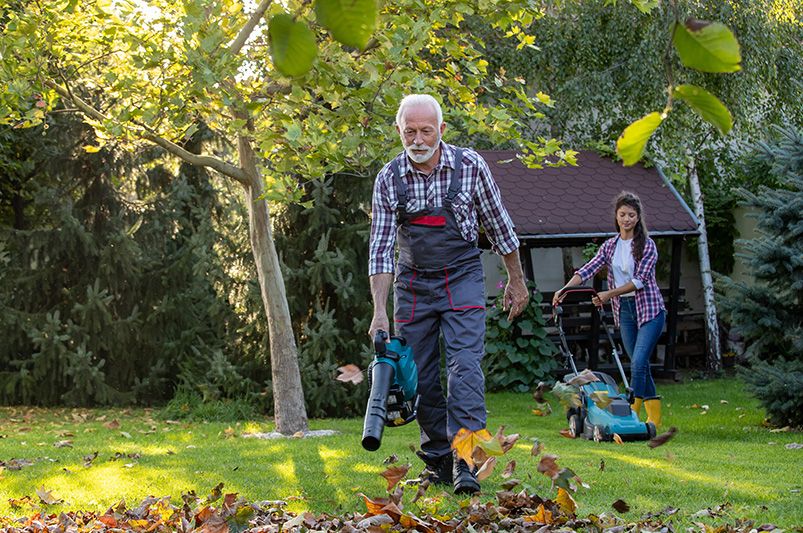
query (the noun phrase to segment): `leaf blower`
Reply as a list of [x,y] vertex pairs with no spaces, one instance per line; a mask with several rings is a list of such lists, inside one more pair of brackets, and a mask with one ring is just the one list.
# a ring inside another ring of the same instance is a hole
[[361,444],[367,451],[375,451],[380,447],[384,426],[398,427],[413,421],[416,416],[418,401],[417,390],[418,374],[411,347],[407,345],[406,340],[402,337],[392,336],[389,341],[387,332],[380,330],[374,336],[374,358],[368,370],[370,394],[367,405]]

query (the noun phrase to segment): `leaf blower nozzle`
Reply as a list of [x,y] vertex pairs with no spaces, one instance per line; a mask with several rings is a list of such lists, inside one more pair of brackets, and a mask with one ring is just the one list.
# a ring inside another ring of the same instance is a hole
[[375,451],[380,447],[383,430],[386,425],[393,427],[404,425],[415,419],[417,408],[417,369],[411,349],[403,337],[391,337],[389,343],[387,333],[381,330],[376,333],[374,340],[375,354],[368,371],[370,390],[364,421],[364,426],[361,444],[367,451]]

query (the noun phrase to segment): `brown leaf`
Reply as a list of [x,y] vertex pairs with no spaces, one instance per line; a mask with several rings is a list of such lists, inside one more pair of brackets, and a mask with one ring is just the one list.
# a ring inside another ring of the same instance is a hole
[[536,402],[540,404],[545,402],[544,394],[547,390],[547,385],[543,382],[539,382],[532,394],[533,398]]
[[[416,503],[418,500],[424,496],[427,490],[430,485],[429,479],[423,479],[419,484],[416,494],[412,499],[412,503]],[[479,473],[478,478],[479,480]]]
[[621,513],[625,513],[629,511],[630,509],[629,505],[624,501],[620,499],[619,499],[614,502],[613,501],[612,507],[617,511]]
[[109,422],[103,424],[107,429],[116,430],[114,429],[118,429],[122,426],[121,425],[119,421],[115,419]]
[[623,441],[621,437],[621,436],[616,433],[613,433],[613,441],[617,444],[621,445],[625,443]]
[[386,458],[383,462],[383,464],[388,465],[392,464],[398,461],[398,456],[394,453]]
[[514,460],[510,460],[512,461],[509,461],[504,470],[501,476],[506,479],[511,477],[516,468],[516,461]]
[[534,441],[533,447],[531,449],[531,456],[535,457],[537,456],[543,451],[544,447],[543,443],[541,443],[537,437]]
[[541,459],[538,465],[537,470],[551,478],[557,476],[560,469],[556,463],[558,456],[550,454],[544,454]]
[[574,439],[575,435],[572,433],[570,429],[561,429],[559,433],[560,433],[560,435],[566,438]]
[[566,382],[569,385],[580,386],[586,384],[590,382],[599,381],[599,379],[590,369],[586,369],[581,372]]
[[40,500],[43,504],[50,505],[54,505],[59,504],[64,501],[53,496],[52,491],[46,490],[43,486],[35,491]]
[[356,385],[362,382],[364,378],[362,371],[359,367],[353,364],[347,364],[336,369],[341,373],[335,378],[339,381]]
[[546,509],[543,504],[539,504],[535,515],[528,515],[524,516],[524,522],[531,522],[548,525],[553,523],[553,519],[552,512]]
[[482,465],[477,472],[476,476],[478,481],[482,481],[491,475],[497,463],[497,459],[494,457],[488,457],[486,461]]
[[471,431],[465,428],[461,428],[453,439],[451,446],[457,453],[458,457],[464,460],[470,468],[474,468],[473,453],[475,447],[480,446],[488,453],[490,453],[487,447],[483,445],[492,441],[496,442],[496,446],[499,447],[501,453],[501,447],[498,443],[485,428],[477,431]]
[[500,427],[497,437],[500,441],[503,453],[507,453],[513,447],[520,437],[520,434],[512,434],[505,437],[502,433],[502,427]]
[[405,465],[392,466],[383,472],[379,474],[387,480],[387,491],[390,492],[393,487],[402,479],[406,476],[411,467],[410,463]]
[[662,434],[655,437],[648,442],[648,446],[651,448],[655,448],[661,446],[673,438],[677,431],[677,428],[673,426],[674,427],[670,427],[668,431]]
[[515,479],[509,479],[505,481],[500,485],[503,489],[507,490],[511,490],[515,487],[521,484],[521,480],[513,478]]
[[606,464],[605,463],[604,459],[600,459],[599,468],[600,471],[605,471]]

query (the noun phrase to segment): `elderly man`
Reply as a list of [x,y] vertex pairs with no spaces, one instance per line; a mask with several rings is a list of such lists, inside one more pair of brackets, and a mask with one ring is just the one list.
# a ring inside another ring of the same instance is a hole
[[[453,483],[455,493],[473,493],[481,488],[473,471],[451,452],[451,442],[461,427],[475,432],[486,427],[484,376],[480,365],[484,352],[485,318],[485,291],[478,239],[479,226],[483,226],[495,252],[503,257],[508,276],[504,301],[511,320],[522,312],[529,299],[518,254],[519,243],[511,220],[501,200],[500,192],[485,161],[474,150],[452,146],[440,140],[446,128],[439,103],[432,96],[415,94],[404,97],[398,109],[395,125],[405,149],[377,174],[373,193],[369,269],[374,308],[369,334],[372,338],[377,330],[390,331],[386,305],[390,286],[394,282],[394,318],[396,334],[404,337],[412,347],[419,375],[419,394],[418,421],[421,432],[421,449],[418,453],[425,463],[432,483]],[[444,398],[440,377],[440,336],[445,347],[448,398]],[[398,247],[398,259],[394,262],[396,243]]]

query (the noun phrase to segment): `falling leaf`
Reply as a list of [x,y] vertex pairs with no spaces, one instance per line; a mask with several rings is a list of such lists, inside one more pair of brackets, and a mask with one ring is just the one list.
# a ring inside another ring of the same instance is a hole
[[335,378],[339,381],[356,385],[362,382],[364,378],[362,371],[360,368],[353,364],[347,364],[336,369],[341,373]]
[[113,429],[111,430],[119,429],[121,425],[119,421],[115,419],[115,420],[110,421],[103,424],[107,429]]
[[612,507],[617,511],[621,513],[625,513],[629,511],[630,509],[629,505],[624,501],[620,499],[619,499],[614,502],[613,501]]
[[552,409],[549,403],[543,402],[545,403],[540,403],[536,405],[536,407],[532,409],[532,414],[539,416],[548,416],[552,413]]
[[74,443],[70,440],[62,440],[55,443],[54,442],[54,447],[59,448],[72,448]]
[[603,391],[594,391],[589,395],[592,400],[599,409],[605,409],[613,401],[609,396],[609,391],[605,390]]
[[677,427],[670,427],[667,432],[657,436],[652,439],[647,443],[650,448],[655,448],[660,446],[664,444],[668,441],[674,436],[677,431]]
[[54,505],[59,504],[64,501],[53,496],[52,491],[46,490],[43,486],[35,491],[40,500],[43,504],[50,505]]
[[489,477],[492,473],[497,463],[496,457],[488,457],[486,461],[482,465],[477,472],[476,476],[478,481],[481,481]]
[[393,487],[402,479],[406,476],[411,467],[410,463],[405,465],[391,466],[383,472],[379,474],[387,480],[387,491],[390,492]]
[[559,432],[561,436],[572,439],[576,438],[575,437],[574,433],[569,429],[561,429]]
[[383,464],[388,465],[392,464],[398,461],[398,456],[394,453],[386,458],[383,462]]
[[553,394],[557,396],[561,404],[567,409],[571,407],[581,407],[578,388],[561,382],[556,382],[552,389]]
[[506,479],[511,477],[516,468],[516,461],[514,460],[510,460],[512,461],[509,461],[504,470],[501,476]]
[[9,506],[13,509],[20,509],[24,505],[31,505],[31,506],[35,505],[31,497],[26,495],[21,498],[17,499],[11,498],[8,500]]
[[603,458],[600,460],[599,469],[601,471],[605,471],[606,465],[606,464]]
[[543,382],[539,382],[532,394],[534,400],[539,404],[545,403],[544,394],[547,390],[547,385]]
[[[452,442],[452,447],[457,453],[458,457],[464,460],[470,468],[474,468],[473,453],[475,447],[480,446],[490,455],[501,455],[501,445],[491,435],[485,428],[477,431],[471,431],[465,428],[461,428],[455,436]],[[485,445],[492,442],[496,442],[498,453],[492,453]]]
[[584,370],[567,381],[567,385],[580,386],[592,382],[599,381],[599,379],[589,368]]
[[558,488],[558,494],[555,500],[559,505],[561,509],[565,514],[573,516],[575,514],[577,506],[575,501],[572,497],[570,493],[562,488]]
[[624,443],[620,435],[616,433],[613,433],[613,440],[616,444],[623,445]]
[[[430,485],[430,481],[427,479],[423,479],[419,484],[416,494],[412,499],[412,503],[416,503],[418,500],[424,496],[427,490]],[[478,472],[478,480],[479,478],[479,474]]]
[[535,457],[537,456],[543,451],[544,447],[543,443],[540,442],[539,439],[535,439],[534,442],[533,446],[531,450],[531,456]]
[[544,454],[541,459],[538,465],[537,470],[551,478],[553,478],[558,475],[559,469],[558,465],[556,463],[558,456],[550,454]]
[[495,439],[498,440],[501,446],[503,454],[507,453],[515,444],[520,437],[520,434],[513,434],[506,436],[503,433],[504,426],[501,426],[496,435],[495,434]]

